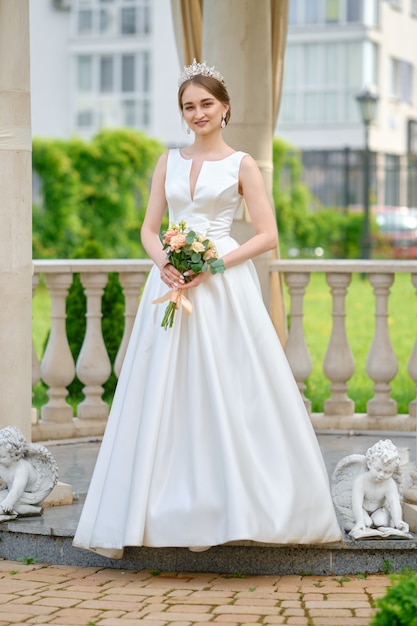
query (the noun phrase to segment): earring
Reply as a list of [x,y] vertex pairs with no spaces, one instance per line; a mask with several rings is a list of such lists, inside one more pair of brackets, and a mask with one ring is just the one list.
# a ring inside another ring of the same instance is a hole
[[190,132],[191,132],[189,127],[187,126],[186,132],[189,136]]
[[226,113],[223,113],[222,118],[221,124],[221,128],[224,129],[226,126]]

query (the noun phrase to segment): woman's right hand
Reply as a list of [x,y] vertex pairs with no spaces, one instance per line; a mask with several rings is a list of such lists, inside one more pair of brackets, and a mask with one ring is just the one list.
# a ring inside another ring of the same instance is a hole
[[184,284],[185,280],[181,273],[170,263],[163,265],[160,271],[160,275],[161,279],[169,288],[174,289],[178,289]]

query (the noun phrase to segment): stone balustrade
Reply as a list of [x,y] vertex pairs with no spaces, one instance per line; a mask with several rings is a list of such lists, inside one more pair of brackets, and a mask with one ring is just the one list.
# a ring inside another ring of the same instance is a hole
[[[289,294],[289,330],[286,353],[307,409],[316,428],[391,430],[415,430],[417,399],[410,403],[408,414],[397,414],[397,402],[391,396],[391,382],[397,373],[398,363],[390,340],[388,314],[391,287],[397,273],[407,273],[417,293],[417,263],[410,261],[329,261],[275,260],[270,262],[270,272],[282,272]],[[41,409],[39,419],[34,420],[32,437],[37,440],[101,435],[104,430],[109,408],[103,400],[103,387],[112,372],[119,374],[135,317],[139,296],[151,266],[150,260],[53,260],[34,262],[33,290],[35,294],[41,274],[51,297],[51,314],[49,339],[43,355],[33,355],[32,381],[34,386],[42,379],[47,387],[48,401]],[[345,301],[354,272],[363,275],[373,292],[375,325],[373,338],[366,362],[366,374],[373,382],[373,397],[368,401],[366,414],[355,412],[355,403],[348,395],[348,382],[356,370],[345,327],[346,315]],[[325,400],[321,412],[311,413],[311,401],[306,395],[306,381],[311,374],[313,365],[303,325],[305,297],[312,274],[318,272],[325,274],[332,304],[330,337],[322,365],[323,372],[329,381],[330,397]],[[111,363],[103,340],[101,302],[103,292],[110,272],[118,273],[125,299],[125,325],[123,337],[115,362]],[[66,298],[75,273],[79,274],[87,300],[86,331],[81,350],[75,364],[70,350],[66,333]],[[75,376],[82,382],[84,398],[77,408],[76,415],[67,400],[67,388]],[[417,340],[408,360],[408,373],[411,379],[417,387]]]

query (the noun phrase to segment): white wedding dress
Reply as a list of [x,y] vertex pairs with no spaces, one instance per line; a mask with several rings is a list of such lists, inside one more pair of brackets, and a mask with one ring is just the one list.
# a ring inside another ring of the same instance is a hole
[[[112,409],[74,541],[75,546],[97,551],[113,558],[121,558],[124,546],[212,546],[238,540],[285,544],[310,544],[339,541],[341,537],[330,493],[327,474],[318,443],[294,379],[262,299],[254,265],[250,260],[211,277],[186,293],[194,308],[189,318],[182,307],[176,313],[173,327],[167,330],[160,327],[166,304],[151,304],[168,290],[155,266],[147,280],[113,402]],[[204,161],[192,199],[190,192],[190,172],[192,161],[182,157],[179,150],[169,151],[166,186],[170,223],[182,220],[214,242],[220,257],[238,245],[229,233],[235,212],[241,207],[242,199],[238,192],[238,172],[244,153],[238,151],[220,161]]]

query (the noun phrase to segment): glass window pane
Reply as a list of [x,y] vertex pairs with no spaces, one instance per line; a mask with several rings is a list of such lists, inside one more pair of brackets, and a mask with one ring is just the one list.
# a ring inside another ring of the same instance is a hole
[[320,119],[321,101],[320,94],[312,93],[307,93],[304,97],[304,120],[307,122],[315,122]]
[[142,114],[142,122],[144,127],[147,128],[150,126],[151,120],[151,105],[150,101],[146,99],[146,100],[143,101]]
[[339,22],[340,17],[339,16],[339,0],[325,0],[325,19],[326,23],[335,23]]
[[93,13],[91,9],[83,9],[78,12],[78,34],[80,35],[91,34],[93,27]]
[[136,127],[136,104],[135,100],[122,101],[123,115],[123,125],[129,127]]
[[138,32],[145,35],[151,33],[151,10],[148,4],[144,6],[138,6]]
[[304,61],[305,83],[307,85],[316,85],[320,84],[321,80],[320,75],[321,77],[321,56],[320,54],[321,50],[321,46],[314,44],[307,44],[304,49]]
[[123,7],[121,10],[121,34],[126,35],[136,34],[136,7]]
[[91,127],[93,124],[93,113],[92,109],[85,108],[81,109],[77,112],[77,121],[76,123],[78,127],[84,128]]
[[111,7],[105,8],[100,9],[99,18],[100,16],[100,25],[99,23],[100,30],[100,34],[108,36],[115,34],[115,26],[116,22],[115,15],[115,7]]
[[288,17],[288,21],[289,25],[293,25],[297,24],[297,16],[298,0],[289,0],[289,6],[288,11],[289,9]]
[[284,88],[295,87],[297,82],[297,65],[296,59],[298,47],[293,45],[289,45],[286,50],[284,72]]
[[305,4],[305,22],[308,24],[315,24],[319,23],[319,0],[308,0]]
[[135,91],[135,55],[122,55],[122,75],[121,88],[122,92],[131,92]]
[[296,121],[296,95],[292,94],[284,93],[281,104],[278,121],[280,122],[289,123]]
[[379,22],[379,7],[380,3],[379,0],[365,0],[363,8],[363,21],[365,25],[372,26],[377,26]]
[[363,79],[361,55],[362,47],[359,42],[351,42],[346,45],[345,52],[346,56],[345,60],[346,76],[346,83],[348,87],[354,87],[359,90],[364,83]]
[[358,90],[356,91],[349,91],[346,93],[345,104],[345,117],[346,121],[351,122],[358,122],[362,120],[361,116],[358,101],[357,103],[356,97]]
[[362,22],[362,0],[346,0],[346,16],[347,22],[360,23]]
[[80,55],[77,60],[77,84],[78,90],[83,92],[87,92],[91,91],[93,87],[92,64],[92,57],[89,55]]
[[341,77],[341,65],[339,61],[339,44],[335,43],[330,43],[324,45],[325,61],[325,77],[324,82],[329,85],[330,84],[334,85],[343,82],[343,77]]
[[399,94],[402,101],[411,104],[412,84],[412,68],[411,64],[406,61],[400,61],[399,66]]
[[147,93],[150,91],[151,78],[150,69],[150,55],[148,52],[140,53],[139,62],[139,72],[138,87],[142,92]]
[[113,57],[109,56],[102,56],[100,59],[100,91],[104,93],[113,92],[113,78],[114,68]]
[[377,48],[375,44],[369,41],[363,43],[363,53],[364,57],[363,64],[363,84],[371,86],[372,85],[377,86]]
[[328,92],[324,94],[324,121],[329,122],[335,122],[339,121],[341,116],[340,97],[338,93],[334,92]]

